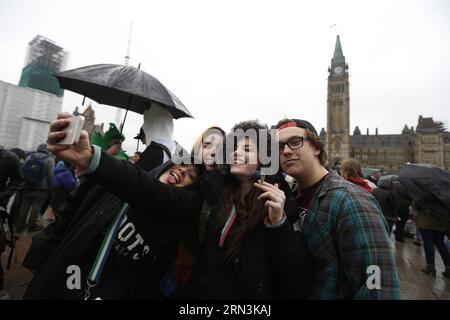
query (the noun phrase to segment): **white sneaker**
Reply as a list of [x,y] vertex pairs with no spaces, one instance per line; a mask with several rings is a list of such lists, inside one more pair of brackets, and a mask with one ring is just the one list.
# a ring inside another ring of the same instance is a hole
[[4,290],[0,291],[0,300],[11,300],[11,296],[5,291]]

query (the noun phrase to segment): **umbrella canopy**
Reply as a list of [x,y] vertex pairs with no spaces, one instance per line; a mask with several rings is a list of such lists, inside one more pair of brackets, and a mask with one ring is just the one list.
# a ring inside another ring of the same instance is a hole
[[450,173],[436,166],[427,164],[408,164],[400,167],[399,180],[413,201],[420,206],[427,209],[432,214],[442,220],[450,221]]
[[381,176],[377,183],[377,187],[379,187],[385,189],[390,189],[394,180],[395,182],[398,178],[398,176],[396,175],[385,175],[387,176]]
[[129,110],[143,114],[145,110],[149,108],[151,104],[156,102],[168,110],[175,119],[192,116],[180,100],[155,78],[141,69],[131,66],[108,64],[99,64],[79,68],[61,72],[55,75],[59,82],[62,88],[75,92],[94,100],[99,103],[113,106]]

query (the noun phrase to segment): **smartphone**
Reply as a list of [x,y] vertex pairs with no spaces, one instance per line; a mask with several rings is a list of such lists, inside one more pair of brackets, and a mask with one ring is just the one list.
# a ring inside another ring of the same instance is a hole
[[62,131],[66,132],[66,137],[58,142],[56,144],[69,145],[78,143],[82,129],[83,129],[85,119],[84,116],[79,115],[71,118],[70,119],[70,124]]

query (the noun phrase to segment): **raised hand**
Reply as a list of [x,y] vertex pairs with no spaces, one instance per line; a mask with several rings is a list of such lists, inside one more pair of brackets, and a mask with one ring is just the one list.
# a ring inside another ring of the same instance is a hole
[[59,113],[57,120],[51,123],[47,141],[48,150],[58,157],[70,163],[75,166],[78,172],[85,170],[89,165],[93,155],[93,152],[90,146],[88,135],[86,131],[82,131],[78,143],[71,145],[61,145],[56,144],[67,135],[63,130],[68,126],[73,115],[66,113]]
[[266,182],[260,183],[254,183],[255,187],[265,192],[258,197],[259,200],[265,200],[265,206],[268,207],[269,219],[272,224],[275,224],[282,220],[284,216],[284,206],[286,197],[283,191],[278,188],[278,184],[273,185]]

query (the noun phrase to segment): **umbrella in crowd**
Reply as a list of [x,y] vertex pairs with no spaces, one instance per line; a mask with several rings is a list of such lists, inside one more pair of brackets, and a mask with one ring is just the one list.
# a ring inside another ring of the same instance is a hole
[[408,164],[400,167],[399,180],[413,201],[420,206],[424,208],[441,220],[445,220],[450,221],[450,173],[436,166],[427,164]]
[[192,116],[180,100],[168,89],[155,78],[141,69],[131,66],[108,64],[97,64],[61,72],[55,75],[59,82],[62,88],[75,92],[94,100],[99,103],[117,107],[143,114],[151,105],[152,103],[156,103],[167,109],[175,119]]
[[387,175],[380,177],[380,178],[377,183],[377,187],[378,187],[389,190],[391,188],[393,181],[399,180],[397,175]]
[[404,210],[408,211],[408,207],[409,207],[411,203],[411,199],[409,195],[402,184],[400,183],[398,175],[387,175],[380,178],[377,183],[377,187],[389,191],[394,196],[395,204],[397,209],[402,208],[407,208]]

